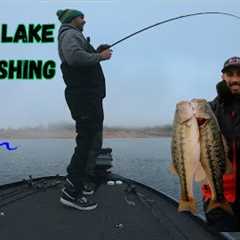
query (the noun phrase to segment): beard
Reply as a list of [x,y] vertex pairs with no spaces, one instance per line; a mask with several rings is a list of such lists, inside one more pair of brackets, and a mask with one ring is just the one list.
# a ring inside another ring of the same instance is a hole
[[239,83],[233,82],[235,83],[229,83],[229,87],[233,95],[239,95],[240,93],[240,83]]
[[[238,81],[227,82],[227,81],[223,79],[225,83],[225,84],[233,95],[240,94],[240,82]],[[237,89],[233,87],[238,87]]]
[[84,25],[85,24],[82,24],[78,26],[78,29],[81,31],[83,31]]
[[83,31],[83,27],[81,26],[79,26],[78,29],[82,32]]
[[230,87],[235,86],[240,86],[240,82],[231,82],[233,83],[229,83],[229,85]]

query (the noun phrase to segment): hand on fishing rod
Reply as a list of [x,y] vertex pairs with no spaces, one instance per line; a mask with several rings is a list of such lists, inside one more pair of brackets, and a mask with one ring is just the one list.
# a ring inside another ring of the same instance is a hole
[[97,49],[97,52],[99,52],[102,60],[107,60],[111,58],[112,54],[112,50],[110,49],[110,45],[106,44],[104,44],[100,45]]
[[107,44],[101,44],[101,46],[100,44],[96,50],[99,54],[100,53],[105,50],[108,49],[110,49],[111,46]]
[[111,58],[112,54],[112,50],[111,49],[108,49],[104,50],[100,53],[101,59],[102,60],[107,60]]

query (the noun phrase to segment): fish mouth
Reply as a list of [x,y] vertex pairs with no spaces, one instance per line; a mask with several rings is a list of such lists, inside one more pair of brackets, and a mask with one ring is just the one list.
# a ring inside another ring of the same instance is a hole
[[207,122],[207,119],[205,118],[197,118],[198,126],[201,126]]

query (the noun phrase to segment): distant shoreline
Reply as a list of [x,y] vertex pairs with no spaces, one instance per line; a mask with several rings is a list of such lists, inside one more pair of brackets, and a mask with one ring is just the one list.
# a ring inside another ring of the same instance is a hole
[[[14,129],[0,129],[0,139],[46,139],[50,138],[65,139],[71,139],[75,138],[76,134],[75,129],[72,127],[68,129],[60,128],[56,129],[40,128],[36,128]],[[103,133],[103,137],[106,138],[146,138],[171,137],[171,128],[161,127],[138,128],[113,128],[105,127]]]

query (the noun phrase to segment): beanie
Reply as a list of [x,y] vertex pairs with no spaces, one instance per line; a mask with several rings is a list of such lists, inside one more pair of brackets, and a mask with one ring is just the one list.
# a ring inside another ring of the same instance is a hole
[[71,22],[74,18],[80,16],[84,17],[84,14],[80,11],[73,9],[67,9],[63,10],[58,10],[56,14],[57,15],[60,22],[63,23],[67,23]]

